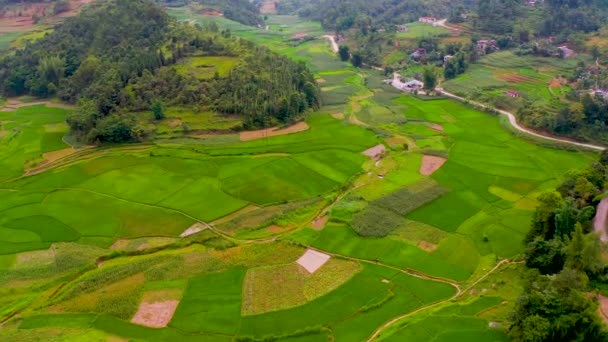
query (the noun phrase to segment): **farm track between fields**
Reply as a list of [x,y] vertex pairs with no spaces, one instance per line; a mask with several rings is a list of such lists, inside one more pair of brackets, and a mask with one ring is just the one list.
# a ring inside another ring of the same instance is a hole
[[[397,317],[387,322],[375,331],[367,340],[367,342],[373,341],[375,339],[384,331],[393,325],[404,319],[426,310],[434,308],[458,298],[469,291],[472,288],[485,279],[504,265],[522,263],[520,262],[515,262],[505,259],[497,263],[494,267],[464,289],[461,289],[460,286],[447,282],[445,282],[455,287],[459,290],[456,294],[449,298],[433,303]],[[422,278],[431,281],[439,281],[439,280],[432,278]],[[415,276],[417,276],[409,273],[408,274]]]
[[[449,285],[456,289],[456,293],[452,296],[443,300],[430,304],[394,318],[381,326],[374,333],[367,341],[371,341],[384,331],[401,320],[427,310],[434,308],[458,298],[503,266],[503,265],[520,263],[505,259],[500,261],[490,270],[482,275],[464,289],[458,282],[445,278],[433,276],[410,268],[402,268],[374,260],[348,256],[305,245],[304,247],[336,257],[348,260],[370,264],[392,269],[417,278]],[[310,220],[292,229],[270,238],[254,239],[243,239],[237,238],[216,229],[215,227],[179,210],[132,201],[101,193],[84,189],[64,188],[56,190],[80,190],[115,198],[119,200],[136,204],[172,210],[194,220],[201,223],[213,232],[231,241],[249,244],[274,242],[282,236],[286,234],[309,224]],[[320,209],[314,216],[313,220],[321,216],[325,213],[351,191],[357,188],[347,190],[337,196],[335,200],[328,205]],[[62,284],[60,288],[64,287],[69,283],[77,280],[89,271],[76,275],[72,280]]]
[[589,149],[603,151],[606,147],[597,145],[573,141],[568,139],[554,137],[539,133],[520,125],[517,121],[516,117],[513,113],[486,105],[479,102],[469,100],[441,89],[442,94],[454,100],[462,102],[468,102],[483,109],[495,111],[507,117],[511,126],[517,130],[525,134],[544,139],[552,141]]

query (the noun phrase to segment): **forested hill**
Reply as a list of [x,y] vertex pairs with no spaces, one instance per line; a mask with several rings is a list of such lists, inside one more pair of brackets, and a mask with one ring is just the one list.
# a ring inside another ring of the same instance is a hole
[[259,24],[263,24],[263,21],[259,14],[259,8],[256,3],[249,0],[192,0],[202,6],[219,10],[223,13],[224,17],[241,23],[247,25],[254,26]]
[[[160,7],[148,0],[109,0],[92,5],[77,16],[69,19],[52,33],[10,56],[0,61],[0,90],[5,97],[29,94],[39,97],[56,96],[65,101],[80,104],[80,110],[67,120],[76,136],[88,141],[122,141],[142,138],[145,132],[140,126],[137,115],[129,114],[149,110],[155,102],[161,101],[168,105],[192,106],[198,109],[242,116],[245,127],[258,127],[293,121],[309,108],[318,106],[318,90],[313,76],[303,63],[295,63],[266,49],[232,37],[229,31],[219,32],[215,25],[204,29],[178,23],[166,15]],[[232,71],[207,77],[197,77],[198,68],[211,67],[203,64],[188,70],[185,59],[217,56],[236,61]]]
[[373,1],[365,0],[283,0],[277,4],[279,11],[283,14],[297,13],[301,16],[312,20],[321,22],[325,28],[341,31],[351,28],[358,21],[367,21],[371,24],[387,24],[394,23],[401,24],[417,20],[421,16],[447,17],[453,11],[457,10],[464,1],[458,0],[453,1],[449,0],[377,0]]
[[542,37],[560,35],[565,38],[570,34],[578,32],[589,32],[597,30],[607,22],[608,8],[608,3],[604,0],[547,0],[534,7],[534,11],[530,11],[530,6],[523,1],[513,0],[478,0],[474,22],[475,29],[484,32],[496,34],[508,34],[515,31],[520,32],[524,30]]
[[193,11],[201,13],[206,13],[210,15],[221,15],[228,19],[251,26],[261,25],[265,23],[260,15],[259,10],[262,0],[257,0],[253,1],[247,0],[155,0],[159,5],[169,7],[176,7],[189,6]]

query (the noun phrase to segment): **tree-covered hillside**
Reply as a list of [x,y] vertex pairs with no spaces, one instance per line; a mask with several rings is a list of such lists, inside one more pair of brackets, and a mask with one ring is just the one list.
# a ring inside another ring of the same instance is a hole
[[253,26],[264,24],[259,12],[261,0],[252,1],[248,0],[155,0],[159,5],[167,7],[174,7],[189,6],[195,11],[204,13],[210,10],[217,11],[216,13],[222,15],[226,18],[246,25]]
[[[0,85],[3,96],[15,96],[29,94],[39,97],[57,96],[64,101],[81,104],[80,110],[67,120],[76,135],[88,141],[122,141],[142,138],[146,131],[138,123],[137,117],[129,113],[149,110],[155,102],[161,101],[168,105],[184,105],[203,110],[242,116],[245,127],[258,127],[293,121],[307,109],[318,105],[318,90],[313,77],[303,63],[293,62],[266,49],[232,37],[229,31],[218,32],[217,27],[213,26],[203,29],[180,23],[168,17],[160,7],[148,0],[119,1],[111,0],[92,5],[79,15],[69,19],[52,33],[10,56],[0,61]],[[234,68],[223,76],[218,73],[209,77],[196,77],[196,71],[213,65],[188,66],[189,58],[201,58],[208,56],[219,56],[237,60]],[[177,63],[186,70],[178,73]]]
[[354,26],[357,21],[366,20],[372,23],[385,25],[392,23],[402,24],[408,22],[415,21],[422,16],[447,17],[451,11],[461,5],[464,1],[434,0],[425,1],[421,0],[378,0],[374,1],[360,0],[284,0],[277,4],[279,11],[284,14],[295,13],[312,20],[321,22],[325,28],[341,31],[346,30]]
[[506,34],[525,31],[529,34],[539,36],[560,36],[565,38],[570,34],[578,32],[587,33],[598,29],[607,22],[608,4],[603,0],[557,0],[536,2],[534,6],[528,5],[523,1],[513,0],[479,0],[473,18],[474,28],[483,32],[498,34]]
[[263,24],[263,21],[259,14],[259,8],[255,3],[248,0],[194,0],[194,2],[209,8],[213,8],[221,11],[226,18],[239,22],[246,25],[254,26],[259,24]]

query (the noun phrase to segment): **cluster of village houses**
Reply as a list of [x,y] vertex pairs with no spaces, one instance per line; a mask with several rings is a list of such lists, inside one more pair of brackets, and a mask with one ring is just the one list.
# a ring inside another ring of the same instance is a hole
[[[397,78],[386,80],[386,84],[390,84],[399,89],[409,92],[418,91],[423,87],[423,83],[415,79],[412,79],[403,81]],[[492,39],[481,39],[476,41],[476,47],[479,52],[483,54],[500,50],[496,40]],[[576,56],[575,51],[564,45],[557,48],[562,58],[571,58]],[[423,48],[416,48],[410,55],[411,58],[416,60],[427,54],[427,51]],[[427,23],[437,27],[439,19],[435,17],[419,17],[418,22]],[[503,92],[506,96],[513,98],[518,98],[522,96],[520,92],[516,90],[510,89]],[[595,96],[600,96],[608,100],[608,91],[600,90],[594,90],[590,93]],[[528,0],[527,3],[530,7],[543,2],[544,0]],[[398,25],[396,29],[400,32],[407,32],[409,28],[405,25]],[[443,57],[444,66],[453,56],[451,55],[447,55]],[[595,67],[590,67],[590,72],[593,72],[592,68],[597,68],[599,73],[599,68]]]
[[[394,87],[407,92],[419,92],[423,87],[423,82],[412,78],[411,79],[403,80],[397,75],[391,79],[384,80],[386,84],[390,84]],[[481,39],[476,41],[476,47],[479,52],[483,54],[490,52],[500,50],[495,39]],[[558,49],[562,58],[571,58],[577,55],[574,51],[566,46],[559,46]],[[423,48],[417,48],[409,55],[412,59],[416,60],[427,54],[427,51]],[[427,23],[435,26],[439,24],[439,19],[434,17],[420,17],[418,21],[423,23]],[[510,89],[503,92],[506,96],[513,98],[518,98],[522,96],[520,92],[516,90]],[[608,91],[600,90],[592,90],[591,93],[594,96],[600,96],[608,100]],[[294,40],[304,40],[310,37],[305,33],[297,33],[291,37]],[[398,32],[406,32],[410,29],[405,25],[397,25]],[[593,66],[589,68],[590,73],[597,73],[601,72],[598,67]],[[443,56],[444,66],[454,56],[450,55]],[[335,38],[338,43],[345,40],[344,35],[339,35]]]

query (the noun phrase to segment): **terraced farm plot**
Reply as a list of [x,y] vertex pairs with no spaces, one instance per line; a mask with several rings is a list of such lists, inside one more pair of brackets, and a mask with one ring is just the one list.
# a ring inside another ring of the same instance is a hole
[[449,35],[451,31],[443,27],[430,25],[432,24],[417,22],[405,24],[408,29],[404,32],[398,32],[397,35],[398,38],[407,39],[414,39],[428,36]]
[[[517,56],[509,51],[491,53],[482,57],[478,63],[474,64],[468,72],[454,79],[444,83],[445,90],[466,96],[482,90],[489,97],[498,97],[507,98],[502,92],[512,89],[520,92],[524,97],[547,104],[554,98],[559,97],[568,90],[570,86],[562,86],[558,88],[550,88],[553,79],[571,71],[575,68],[579,58],[583,59],[586,57],[579,57],[572,59],[547,58],[530,56]],[[517,109],[516,105],[520,104],[520,99],[511,100],[510,109]]]
[[2,166],[0,170],[0,180],[7,180],[22,175],[27,164],[42,161],[41,154],[47,152],[63,149],[68,147],[61,139],[68,132],[64,122],[69,111],[65,109],[47,107],[42,104],[28,107],[23,107],[11,112],[0,112],[0,120],[2,127],[2,136],[0,140],[0,162]]
[[[251,204],[266,205],[313,198],[333,191],[359,171],[366,158],[358,153],[375,142],[373,135],[358,127],[348,127],[337,134],[332,133],[341,124],[326,115],[316,115],[309,120],[310,129],[303,132],[260,140],[208,147],[195,145],[190,148],[175,144],[164,147],[147,147],[115,153],[98,152],[91,150],[62,167],[0,185],[9,191],[3,194],[5,207],[0,223],[1,254],[49,247],[52,242],[103,238],[105,247],[111,245],[116,238],[134,238],[144,236],[179,236],[196,221],[213,221]],[[34,137],[47,131],[59,133],[67,128],[61,123],[65,116],[65,110],[49,109],[49,119],[38,118],[23,130]],[[18,110],[19,119],[24,120],[34,116],[38,107],[24,107]],[[44,139],[39,144],[44,147],[31,150],[41,152],[61,147]],[[1,146],[6,149],[14,145],[15,153],[23,148],[24,141],[12,139],[10,144]],[[23,167],[12,158],[7,172],[13,164],[15,177]],[[15,114],[7,113],[5,117],[9,120]],[[53,229],[37,228],[42,224]],[[44,129],[36,128],[36,124],[44,125]],[[7,150],[7,158],[13,151]]]

